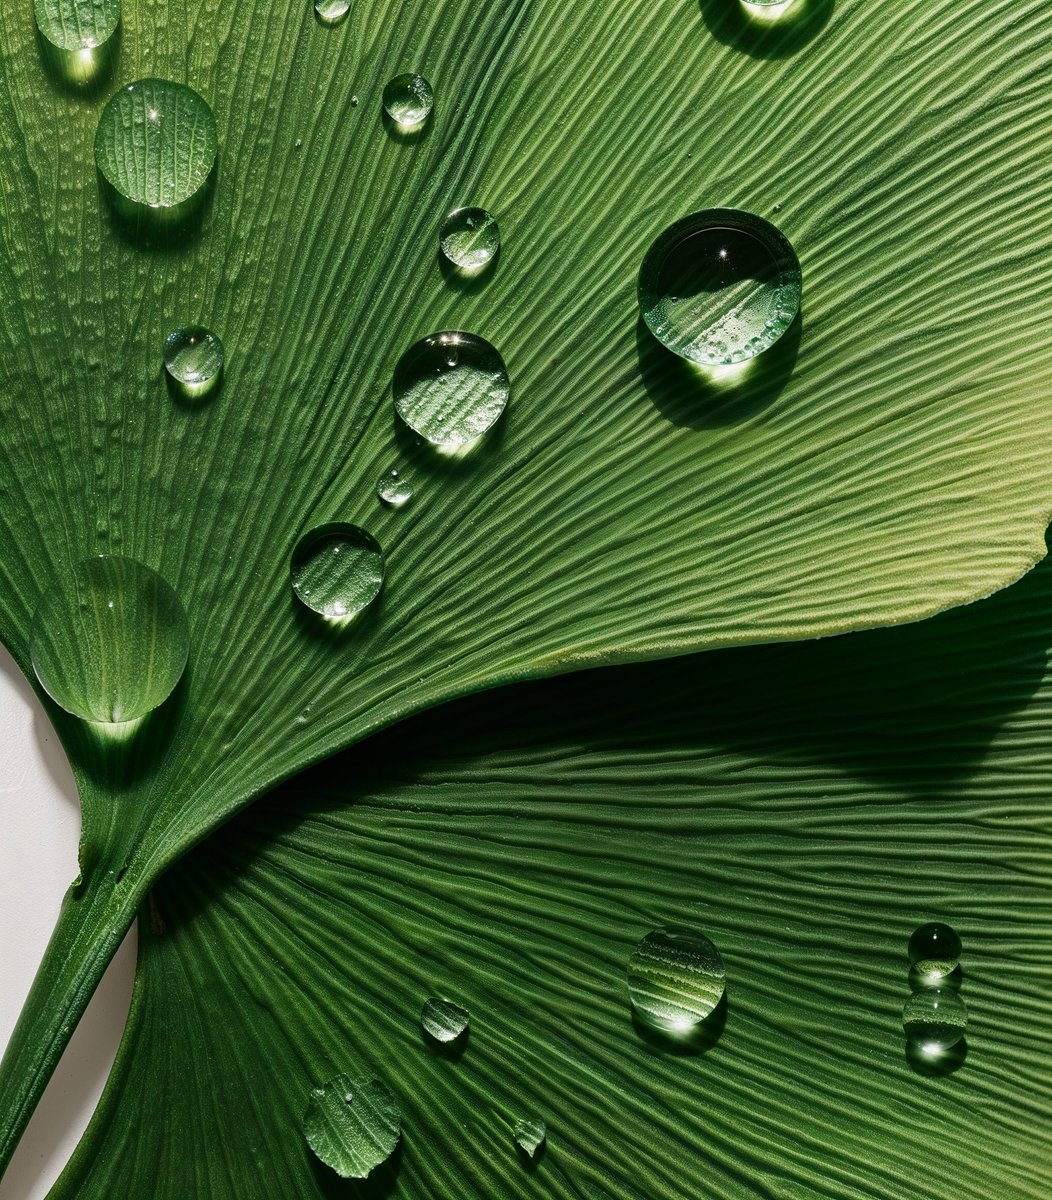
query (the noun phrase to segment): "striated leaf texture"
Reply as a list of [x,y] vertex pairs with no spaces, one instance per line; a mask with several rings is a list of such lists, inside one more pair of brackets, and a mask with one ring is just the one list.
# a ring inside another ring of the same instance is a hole
[[[336,1197],[516,1197],[777,1200],[1044,1200],[1052,1191],[1052,805],[1052,569],[1043,565],[1012,590],[922,625],[794,646],[742,649],[525,685],[428,714],[292,781],[186,858],[156,888],[128,1030],[98,1114],[53,1197],[74,1200],[149,1192],[160,1200]],[[298,1132],[304,1086],[339,1069],[386,1080],[403,1112],[403,1154],[359,1192],[338,1192],[314,1166]],[[640,936],[671,923],[711,936],[727,965],[727,1002],[691,1046],[644,1037],[630,1019],[624,968]],[[963,938],[961,993],[971,1017],[965,1042],[936,1065],[906,1054],[900,1015],[909,995],[907,941],[920,923],[949,921]],[[451,997],[471,1010],[471,1035],[460,1057],[436,1050],[420,1035],[419,1005],[431,993]],[[515,1151],[511,1131],[524,1116],[547,1123],[547,1149],[532,1171]]]

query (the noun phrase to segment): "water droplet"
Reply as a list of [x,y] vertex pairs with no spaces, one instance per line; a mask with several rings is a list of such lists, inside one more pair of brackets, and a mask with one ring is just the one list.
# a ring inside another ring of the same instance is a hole
[[158,79],[146,79],[124,86],[109,99],[100,117],[95,140],[95,157],[99,172],[121,198],[135,206],[153,209],[169,209],[191,200],[206,183],[216,159],[218,142],[214,116],[203,98],[187,86]]
[[224,351],[222,343],[218,336],[202,326],[187,326],[174,331],[167,336],[164,346],[164,362],[167,373],[185,398],[200,399],[212,392],[221,380],[224,363]]
[[33,0],[37,26],[44,39],[57,50],[67,52],[89,52],[106,45],[117,29],[121,15],[121,0]]
[[694,1029],[714,1011],[725,992],[725,968],[719,952],[711,940],[702,934],[678,928],[667,928],[652,932],[642,939],[633,953],[628,966],[628,989],[633,1008],[643,1023],[660,1030],[686,1034]]
[[428,999],[423,1006],[420,1019],[423,1030],[431,1038],[438,1042],[446,1044],[451,1043],[464,1036],[469,1028],[469,1014],[465,1009],[447,1000],[432,997]]
[[117,556],[98,556],[78,564],[66,580],[43,599],[34,617],[30,640],[31,663],[42,686],[57,704],[71,714],[91,722],[120,723],[140,718],[167,699],[183,675],[190,647],[186,616],[175,592],[159,574],[134,560]]
[[469,271],[477,271],[493,260],[500,247],[499,229],[495,218],[483,208],[466,207],[455,210],[448,215],[440,227],[440,247],[446,258],[455,265]]
[[404,128],[413,128],[422,124],[432,112],[434,101],[432,89],[427,81],[419,74],[407,73],[398,76],[389,82],[384,89],[382,100],[384,109],[392,121]]
[[787,331],[800,308],[802,281],[799,263],[790,243],[773,225],[757,216],[737,210],[713,209],[695,213],[677,222],[658,237],[646,254],[639,277],[639,300],[644,320],[654,336],[672,352],[703,365],[727,365],[744,361],[769,348]]
[[528,1158],[534,1159],[543,1147],[546,1139],[546,1125],[542,1120],[536,1119],[522,1118],[515,1121],[513,1128],[513,1135],[515,1142]]
[[351,0],[315,0],[315,13],[320,23],[329,26],[339,25],[347,16],[351,7]]
[[964,1035],[967,1025],[967,1013],[964,1003],[956,992],[948,988],[934,987],[915,992],[905,1003],[902,1019],[905,1033],[909,1040],[929,1052],[945,1050],[957,1044]]
[[911,965],[920,977],[938,983],[957,970],[961,949],[961,939],[951,926],[938,922],[930,922],[916,929],[909,940],[908,955]]
[[400,475],[397,469],[391,469],[380,477],[377,487],[377,494],[380,500],[393,507],[400,507],[407,503],[413,496],[412,488],[408,484]]
[[306,1141],[318,1158],[343,1178],[363,1179],[391,1157],[399,1141],[401,1115],[397,1102],[381,1080],[358,1079],[342,1074],[328,1081],[323,1087],[313,1089],[303,1123],[303,1130]]
[[456,448],[475,442],[494,425],[505,409],[510,393],[510,383],[503,359],[491,344],[475,334],[451,331],[432,334],[415,344],[402,356],[394,371],[393,390],[396,410],[405,423],[434,446]]
[[384,557],[380,545],[366,530],[352,524],[332,523],[317,527],[302,537],[294,550],[291,561],[291,581],[294,594],[307,607],[327,619],[346,620],[355,617],[375,601],[381,590],[384,578]]
[[352,107],[357,107],[359,103],[359,99],[357,95],[352,95],[350,103]]

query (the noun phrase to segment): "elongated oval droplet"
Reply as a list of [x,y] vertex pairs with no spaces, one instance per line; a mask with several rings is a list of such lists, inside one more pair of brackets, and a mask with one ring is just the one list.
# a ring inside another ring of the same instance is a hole
[[456,266],[466,271],[475,272],[480,270],[493,260],[500,247],[499,227],[494,217],[484,209],[476,207],[464,207],[451,212],[443,222],[440,231],[440,247],[445,257]]
[[99,171],[120,197],[133,205],[153,209],[171,209],[192,199],[207,182],[216,159],[218,142],[215,120],[207,102],[190,87],[158,79],[144,79],[121,88],[107,103],[100,118],[95,140],[95,157]]
[[367,1178],[372,1171],[390,1158],[400,1138],[400,1111],[397,1103],[385,1084],[380,1080],[358,1079],[342,1073],[312,1092],[303,1123],[303,1130],[307,1143],[320,1160],[343,1178]]
[[694,1029],[714,1011],[725,991],[725,969],[720,953],[709,938],[697,932],[674,927],[653,931],[641,940],[631,957],[628,968],[628,989],[633,1009],[644,1023],[659,1030],[685,1034]]
[[202,326],[186,326],[174,331],[167,336],[164,347],[164,361],[166,372],[181,395],[188,399],[201,400],[214,390],[220,382],[224,365],[224,347],[218,336]]
[[355,525],[340,523],[331,523],[317,527],[302,537],[292,555],[291,580],[294,594],[305,606],[326,619],[343,621],[355,617],[376,600],[384,582],[384,556],[379,543],[365,530]]
[[645,322],[657,340],[679,356],[706,366],[722,366],[743,362],[769,349],[789,328],[800,309],[802,280],[798,259],[789,242],[774,225],[751,213],[728,209],[713,209],[695,213],[677,222],[658,237],[644,257],[638,285],[640,307]]
[[351,7],[351,0],[315,0],[314,8],[316,16],[322,25],[333,26],[340,24],[346,19]]
[[513,1128],[513,1137],[520,1150],[531,1160],[537,1157],[546,1142],[546,1126],[544,1121],[534,1118],[522,1118],[515,1121]]
[[397,125],[405,129],[411,129],[421,126],[431,113],[434,105],[433,91],[427,80],[417,73],[405,73],[394,78],[385,86],[382,97],[383,106],[389,118]]
[[948,1049],[957,1044],[965,1034],[968,1021],[967,1012],[963,1001],[953,989],[935,987],[924,989],[913,994],[905,1003],[902,1019],[904,1031],[908,1039],[929,1054]]
[[121,16],[121,0],[34,0],[34,9],[37,26],[44,39],[57,50],[67,52],[89,52],[106,45],[117,30]]
[[31,663],[43,688],[61,708],[88,722],[121,723],[140,718],[167,699],[183,675],[190,645],[186,615],[173,589],[157,572],[129,558],[101,555],[78,564],[67,579],[41,600],[33,622],[30,643]]
[[421,1012],[421,1025],[425,1033],[436,1042],[447,1044],[454,1042],[465,1036],[469,1027],[469,1014],[465,1009],[447,1000],[433,997],[426,1001]]
[[413,345],[402,357],[396,367],[392,384],[397,413],[409,427],[435,446],[455,448],[475,442],[494,425],[504,411],[510,395],[510,383],[504,362],[496,348],[484,339],[472,333],[449,331],[430,335]]
[[954,974],[958,966],[961,952],[961,939],[953,928],[941,922],[930,922],[916,929],[909,940],[908,953],[910,963],[919,976],[935,984]]

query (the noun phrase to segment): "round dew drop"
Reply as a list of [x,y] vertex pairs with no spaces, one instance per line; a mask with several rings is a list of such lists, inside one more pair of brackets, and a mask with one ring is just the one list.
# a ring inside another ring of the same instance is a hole
[[950,926],[940,922],[930,922],[916,929],[909,940],[908,954],[911,965],[920,977],[936,983],[953,974],[957,969],[962,947],[960,937]]
[[224,365],[224,347],[218,336],[202,326],[187,326],[174,331],[167,336],[164,347],[164,363],[167,374],[184,397],[190,399],[201,399],[213,391],[220,382]]
[[469,1014],[465,1009],[447,1000],[434,997],[427,999],[422,1009],[420,1018],[422,1029],[428,1037],[441,1044],[450,1044],[465,1036],[469,1028]]
[[672,1033],[689,1033],[711,1015],[725,992],[725,969],[720,953],[709,938],[691,930],[667,928],[654,931],[642,939],[631,956],[627,972],[629,996],[634,1010],[640,1019],[652,1028]]
[[440,231],[440,247],[444,256],[457,267],[467,271],[478,271],[494,259],[500,247],[499,227],[494,217],[483,208],[467,207],[452,211],[443,222]]
[[502,414],[510,396],[510,382],[503,359],[494,346],[475,334],[457,331],[433,333],[412,346],[397,363],[393,379],[393,392],[396,410],[407,426],[436,447],[455,448],[467,446],[475,442],[495,424]]
[[37,26],[44,40],[60,52],[83,53],[88,57],[85,66],[90,66],[90,52],[106,45],[117,30],[121,16],[121,0],[34,0],[34,9]]
[[351,6],[351,0],[315,0],[314,8],[317,19],[324,25],[334,26],[343,22],[349,13]]
[[799,312],[803,284],[799,262],[790,243],[775,226],[754,214],[732,209],[712,209],[694,213],[673,224],[655,240],[643,260],[638,283],[639,302],[644,321],[656,339],[677,355],[704,366],[723,366],[743,362],[769,349],[789,328]]
[[385,570],[383,552],[378,542],[365,530],[352,524],[332,523],[317,527],[302,537],[293,552],[291,562],[291,584],[295,596],[304,606],[326,619],[344,621],[354,618],[374,602],[382,589]]
[[408,484],[400,475],[397,469],[392,469],[383,474],[380,478],[377,485],[377,496],[385,504],[391,507],[400,507],[406,504],[413,496],[412,488]]
[[397,125],[407,130],[420,126],[431,114],[434,104],[433,92],[429,83],[421,75],[414,73],[406,73],[396,77],[385,86],[382,97],[383,107],[389,118]]
[[156,572],[131,559],[118,556],[99,556],[79,563],[62,583],[42,599],[34,618],[29,642],[32,665],[42,687],[61,708],[85,721],[115,725],[140,718],[169,698],[184,673],[189,651],[188,623],[182,606],[172,587]]
[[957,1044],[965,1034],[968,1018],[964,1002],[953,989],[933,987],[924,989],[914,994],[905,1003],[902,1019],[904,1030],[908,1039],[925,1051],[936,1052],[948,1049]]

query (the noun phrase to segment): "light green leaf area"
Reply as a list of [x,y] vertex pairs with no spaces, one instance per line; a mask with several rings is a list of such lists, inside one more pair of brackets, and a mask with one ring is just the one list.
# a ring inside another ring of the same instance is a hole
[[[931,7],[895,0],[876,6],[807,0],[801,16],[761,32],[733,4],[510,0],[360,0],[339,27],[320,25],[306,0],[135,0],[125,6],[112,72],[90,91],[50,78],[19,6],[0,12],[0,197],[0,635],[25,668],[31,615],[72,563],[101,552],[135,558],[171,582],[189,616],[188,672],[169,702],[123,747],[55,714],[78,772],[84,815],[82,877],[0,1078],[1,1164],[106,959],[157,873],[251,799],[306,765],[409,713],[482,687],[601,661],[655,657],[723,644],[796,638],[918,618],[1009,584],[1039,558],[1052,487],[1050,141],[1044,94],[1052,60],[1052,13],[1038,0]],[[670,222],[699,207],[732,205],[772,219],[792,241],[804,270],[804,321],[736,385],[705,383],[654,343],[637,316],[636,274],[648,245]],[[99,180],[93,150],[104,95],[142,78],[189,84],[215,113],[220,154],[198,207],[175,226],[116,212]],[[500,350],[512,381],[508,410],[472,455],[443,458],[396,421],[389,384],[402,352],[429,332],[475,332]],[[349,627],[330,628],[292,598],[288,557],[306,529],[337,520],[369,530],[386,552],[382,598]],[[224,386],[203,405],[177,404],[163,383],[163,340],[185,324],[207,325],[225,344]],[[494,213],[503,237],[497,268],[470,282],[442,270],[437,255],[441,218],[469,203]],[[424,129],[407,138],[382,119],[383,85],[410,70],[431,81],[436,107]],[[400,511],[379,504],[376,481],[396,467],[415,493]]]
[[[922,625],[794,646],[742,649],[519,686],[422,716],[289,783],[186,858],[156,888],[129,1028],[99,1111],[54,1200],[138,1194],[146,1181],[157,1200],[337,1197],[516,1197],[776,1200],[1042,1200],[1052,1193],[1052,668],[1052,570],[1043,565],[1012,590]],[[314,1166],[298,1132],[304,1086],[339,1069],[385,1080],[403,1110],[402,1156],[360,1192],[340,1193]],[[672,923],[710,936],[726,964],[727,1003],[689,1044],[648,1036],[630,1016],[625,967],[641,936]],[[965,1041],[936,1063],[906,1051],[901,1012],[909,996],[907,940],[928,920],[948,921],[963,938],[961,995],[970,1017]],[[420,1003],[435,993],[471,1011],[471,1035],[458,1057],[421,1037]],[[548,1147],[530,1171],[511,1135],[523,1117],[545,1121]]]

